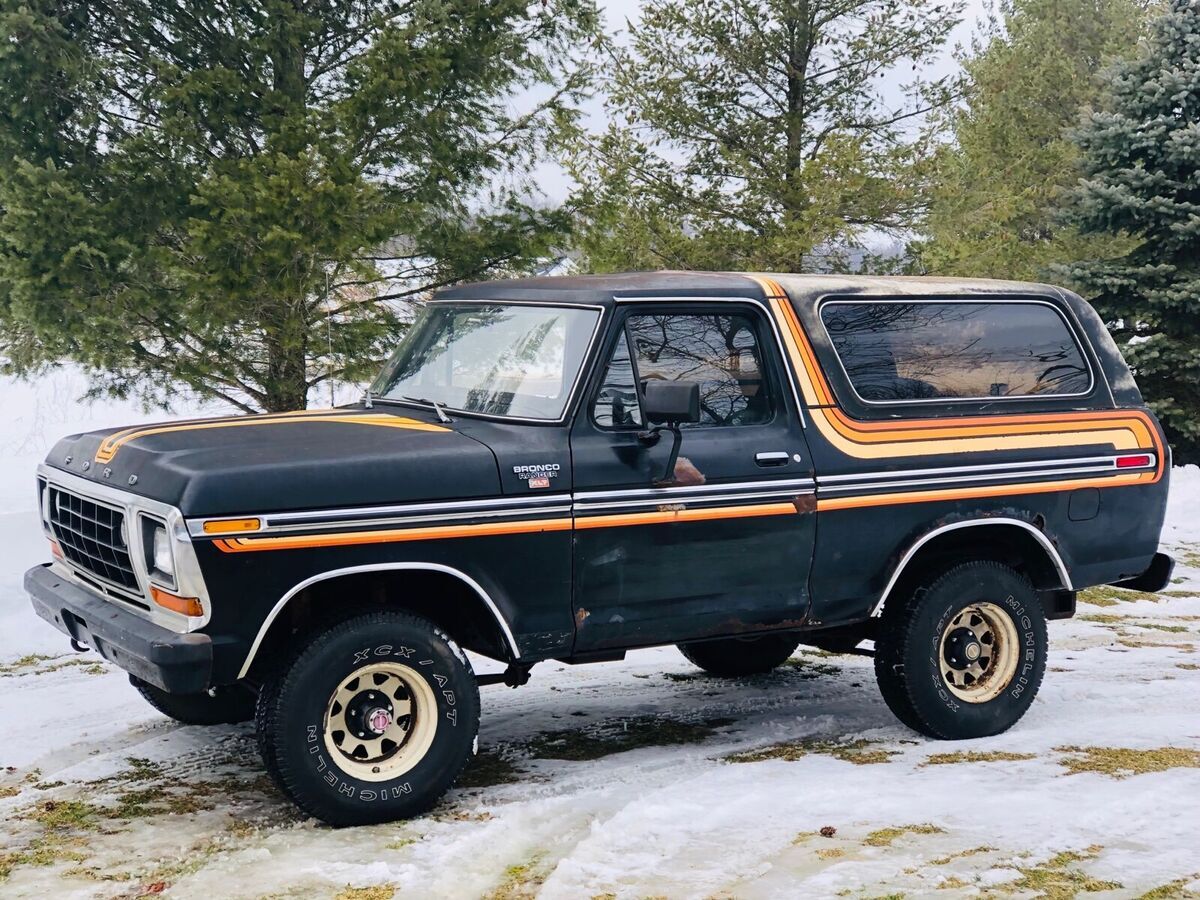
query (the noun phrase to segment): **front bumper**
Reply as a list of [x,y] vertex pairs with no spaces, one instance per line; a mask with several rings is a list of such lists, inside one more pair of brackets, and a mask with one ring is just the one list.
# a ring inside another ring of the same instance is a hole
[[148,621],[113,603],[74,584],[52,571],[49,565],[39,565],[25,572],[24,585],[37,614],[68,636],[95,649],[102,657],[140,679],[172,693],[191,694],[203,692],[210,686],[213,666],[213,644],[208,634],[178,633]]

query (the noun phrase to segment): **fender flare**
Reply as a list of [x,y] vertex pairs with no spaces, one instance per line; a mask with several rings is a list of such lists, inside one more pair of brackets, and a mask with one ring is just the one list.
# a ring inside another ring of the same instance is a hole
[[274,605],[260,627],[237,676],[239,681],[246,676],[264,639],[278,615],[292,598],[311,585],[324,581],[344,576],[369,572],[392,571],[431,571],[447,574],[458,579],[469,587],[486,605],[500,628],[515,660],[520,658],[519,648],[510,626],[495,602],[478,582],[460,570],[442,564],[419,562],[402,562],[362,565],[329,570],[312,576],[300,582],[287,591]]
[[1046,535],[1027,521],[1006,517],[984,517],[947,524],[928,532],[913,543],[901,558],[881,595],[872,608],[870,617],[879,617],[884,604],[909,563],[923,546],[935,538],[950,531],[974,527],[985,527],[991,525],[1006,525],[1019,527],[1030,533],[1043,549],[1054,566],[1065,590],[1074,590],[1068,570],[1060,554]]

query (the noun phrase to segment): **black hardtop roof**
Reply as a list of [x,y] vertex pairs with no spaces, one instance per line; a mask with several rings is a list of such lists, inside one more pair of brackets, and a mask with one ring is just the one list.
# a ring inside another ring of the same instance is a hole
[[590,275],[548,276],[478,282],[445,289],[435,295],[434,300],[556,300],[607,305],[620,298],[662,296],[763,297],[763,290],[756,278],[768,278],[781,285],[794,302],[812,303],[831,295],[892,296],[902,295],[943,296],[986,295],[996,297],[1037,295],[1061,298],[1066,292],[1046,284],[998,280],[917,276],[881,276],[822,274],[742,273],[679,271],[653,271]]

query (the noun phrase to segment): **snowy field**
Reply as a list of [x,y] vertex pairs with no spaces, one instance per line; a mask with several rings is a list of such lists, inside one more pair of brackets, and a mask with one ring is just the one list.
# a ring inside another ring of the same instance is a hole
[[776,673],[733,683],[706,678],[671,648],[633,653],[624,662],[589,666],[540,665],[525,688],[485,687],[479,758],[456,789],[428,816],[405,823],[337,831],[300,818],[263,775],[249,727],[184,728],[151,711],[117,670],[92,655],[70,654],[64,638],[32,615],[19,583],[25,568],[47,557],[35,510],[33,467],[57,434],[148,418],[132,405],[78,406],[79,379],[61,373],[34,388],[0,383],[0,812],[0,897],[313,897],[376,900],[398,897],[506,898],[1017,897],[1200,897],[1200,502],[1200,470],[1175,470],[1165,545],[1180,561],[1174,585],[1158,596],[1105,589],[1082,596],[1077,619],[1051,624],[1051,665],[1032,711],[1010,732],[994,739],[950,744],[925,740],[896,723],[877,693],[869,659],[801,651]]

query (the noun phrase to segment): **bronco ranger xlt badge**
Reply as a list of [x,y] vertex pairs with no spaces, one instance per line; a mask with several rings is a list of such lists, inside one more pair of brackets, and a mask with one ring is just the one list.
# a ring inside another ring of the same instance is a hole
[[[1046,620],[1072,616],[1078,589],[1108,583],[1154,592],[1168,583],[1173,562],[1158,550],[1171,456],[1101,319],[1077,295],[1048,285],[916,278],[660,273],[519,280],[449,288],[428,302],[361,404],[332,409],[163,423],[68,436],[38,470],[41,515],[53,562],[30,569],[24,582],[39,616],[121,667],[152,705],[183,723],[255,721],[266,771],[303,810],[336,826],[389,820],[425,811],[451,786],[475,750],[481,683],[524,684],[536,662],[617,660],[634,648],[676,643],[691,662],[717,677],[763,674],[786,660],[799,644],[872,655],[883,698],[904,724],[935,739],[995,736],[1018,721],[1034,699],[1047,664]],[[503,675],[476,676],[464,649],[507,663]]]

